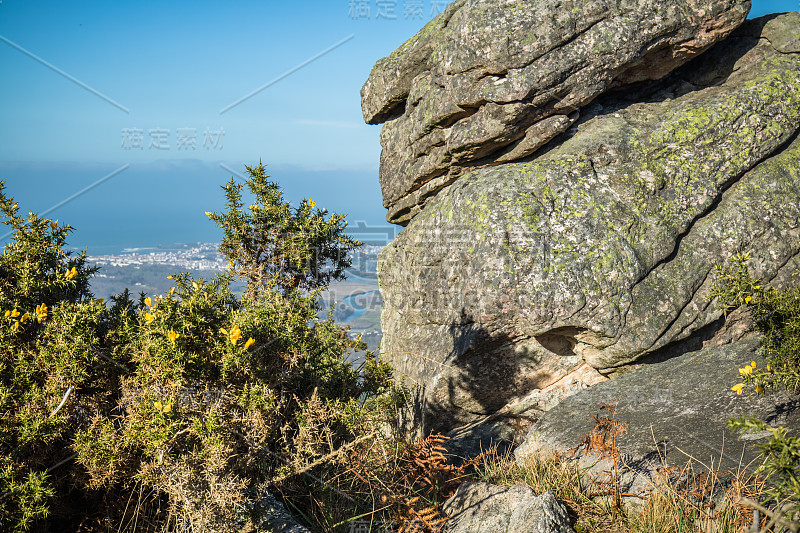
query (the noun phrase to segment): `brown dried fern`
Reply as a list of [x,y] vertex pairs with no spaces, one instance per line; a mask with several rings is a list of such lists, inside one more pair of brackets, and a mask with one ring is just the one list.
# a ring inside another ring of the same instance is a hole
[[[597,456],[601,459],[611,459],[613,466],[613,471],[606,472],[610,480],[608,494],[613,497],[613,506],[616,512],[622,512],[622,496],[619,485],[619,464],[621,456],[617,442],[618,437],[627,433],[628,424],[616,418],[617,402],[603,402],[598,404],[599,412],[591,417],[588,421],[594,421],[595,427],[588,433],[584,437],[576,448],[571,449],[568,453],[574,457],[582,449],[589,453]],[[598,480],[594,480],[601,486],[604,485]]]
[[488,451],[468,461],[462,461],[448,452],[446,445],[448,437],[434,433],[425,438],[408,443],[379,467],[355,453],[351,454],[349,472],[357,478],[364,490],[378,496],[376,500],[381,510],[388,510],[399,533],[428,533],[441,531],[447,519],[442,510],[442,505],[465,479],[492,451]]

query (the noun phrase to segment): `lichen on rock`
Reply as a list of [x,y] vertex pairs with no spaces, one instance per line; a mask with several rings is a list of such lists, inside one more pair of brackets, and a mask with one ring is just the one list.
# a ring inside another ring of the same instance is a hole
[[800,27],[796,13],[748,21],[723,42],[661,81],[640,85],[630,91],[602,96],[584,110],[584,117],[527,162],[500,164],[471,171],[437,193],[379,257],[379,277],[384,300],[382,349],[402,375],[425,387],[419,402],[423,428],[447,429],[493,412],[536,389],[543,390],[585,364],[595,371],[594,383],[614,368],[684,341],[720,342],[721,312],[709,298],[714,266],[742,247],[753,250],[754,274],[779,286],[798,263],[800,239],[800,53],[790,51]]
[[406,225],[427,201],[471,168],[525,158],[578,120],[582,108],[605,91],[638,82],[659,79],[726,36],[744,21],[751,4],[745,0],[658,2],[619,1],[487,0],[457,0],[400,48],[376,64],[361,91],[365,122],[375,124],[383,122],[380,179],[389,221]]

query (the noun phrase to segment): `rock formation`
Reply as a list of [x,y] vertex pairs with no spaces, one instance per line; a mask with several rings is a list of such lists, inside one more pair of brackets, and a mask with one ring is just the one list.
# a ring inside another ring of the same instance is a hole
[[[532,428],[524,443],[515,450],[517,458],[523,458],[535,451],[556,451],[562,453],[575,447],[593,427],[592,416],[599,412],[598,405],[609,403],[615,406],[615,418],[627,424],[627,433],[616,438],[620,453],[621,492],[636,493],[658,481],[657,469],[669,464],[684,465],[693,459],[722,471],[753,471],[759,465],[757,444],[770,436],[769,432],[746,435],[744,439],[727,428],[726,423],[729,418],[742,415],[755,416],[774,426],[800,428],[800,395],[772,390],[761,396],[737,396],[730,386],[739,380],[738,369],[755,361],[763,368],[766,363],[758,351],[759,339],[751,337],[732,344],[682,355],[657,364],[644,364],[621,376],[566,399],[541,417]],[[598,475],[610,467],[610,460],[602,460],[590,454],[584,454],[587,471]],[[702,464],[696,463],[695,468],[702,469]]]
[[403,377],[423,386],[418,404],[420,429],[450,430],[525,400],[544,411],[556,403],[541,394],[557,398],[603,381],[616,368],[667,350],[680,352],[737,339],[743,331],[725,322],[710,294],[715,266],[742,248],[752,251],[754,275],[780,287],[800,263],[800,14],[775,15],[743,23],[749,2],[605,2],[456,1],[408,43],[377,64],[361,93],[366,121],[384,121],[380,177],[389,220],[409,224],[379,257],[379,278],[384,301],[382,351]]
[[380,175],[388,221],[406,224],[430,198],[471,167],[502,163],[528,156],[568,127],[579,117],[579,109],[607,90],[646,80],[657,80],[726,35],[744,20],[751,2],[739,0],[707,0],[670,2],[546,0],[456,0],[439,16],[388,57],[377,63],[362,90],[362,107],[366,123],[386,122],[381,135],[382,148]]

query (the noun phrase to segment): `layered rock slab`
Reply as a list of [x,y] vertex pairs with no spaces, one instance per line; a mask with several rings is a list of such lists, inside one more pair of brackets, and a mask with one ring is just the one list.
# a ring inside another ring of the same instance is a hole
[[[621,491],[634,493],[644,490],[658,480],[657,469],[667,465],[683,465],[691,461],[696,472],[712,465],[718,471],[753,472],[761,462],[757,443],[764,443],[770,432],[740,435],[725,427],[728,419],[743,415],[759,417],[773,427],[784,426],[795,432],[800,429],[800,395],[771,390],[763,396],[737,395],[730,386],[740,381],[738,370],[754,361],[762,368],[767,364],[759,351],[760,340],[755,336],[729,345],[686,354],[663,362],[644,364],[613,380],[601,384],[565,400],[542,416],[531,429],[522,445],[514,451],[519,461],[534,453],[566,453],[580,444],[584,436],[595,428],[591,417],[601,413],[600,404],[616,405],[614,419],[627,425],[627,432],[616,439],[620,454]],[[612,465],[590,454],[581,457],[583,463],[596,474]]]
[[781,285],[799,264],[800,236],[800,58],[795,42],[800,28],[800,16],[795,13],[748,22],[726,41],[674,74],[654,92],[643,90],[635,103],[607,100],[535,161],[474,170],[440,193],[379,256],[378,274],[384,299],[382,351],[402,375],[423,386],[419,405],[422,427],[446,429],[497,410],[534,389],[544,389],[577,372],[584,381],[600,381],[603,373],[696,334],[712,335],[721,314],[710,298],[714,266],[742,248],[752,250],[754,275]]
[[677,2],[657,2],[590,0],[456,0],[409,41],[376,64],[362,90],[362,107],[365,121],[374,124],[383,122],[380,178],[388,221],[406,225],[426,201],[472,166],[513,161],[529,155],[567,128],[579,117],[578,109],[608,89],[640,81],[658,79],[724,37],[745,20],[751,2],[740,0],[681,0]]

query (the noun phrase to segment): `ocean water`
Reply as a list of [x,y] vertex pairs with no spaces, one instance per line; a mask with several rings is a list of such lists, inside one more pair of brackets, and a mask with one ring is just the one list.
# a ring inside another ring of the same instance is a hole
[[[68,242],[69,247],[80,250],[86,249],[92,255],[121,253],[125,248],[149,248],[177,243],[220,242],[223,233],[204,215],[205,211],[223,211],[226,202],[220,188],[233,174],[216,164],[192,160],[178,160],[152,163],[134,164],[96,186],[91,186],[123,165],[116,163],[26,163],[0,162],[0,180],[5,182],[5,195],[14,197],[24,214],[31,210],[42,214],[73,196],[71,200],[49,212],[46,217],[71,224],[75,229]],[[359,227],[385,241],[381,235],[394,235],[400,227],[386,223],[376,171],[315,171],[292,168],[268,168],[271,179],[284,187],[284,198],[296,205],[311,197],[319,207],[347,215],[349,226],[357,233]],[[243,164],[228,163],[231,170],[244,170]],[[7,231],[2,231],[2,243],[8,240]]]

